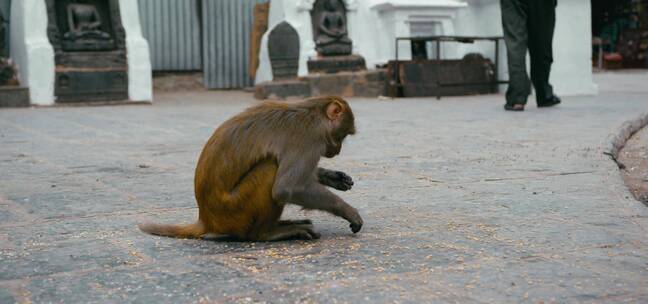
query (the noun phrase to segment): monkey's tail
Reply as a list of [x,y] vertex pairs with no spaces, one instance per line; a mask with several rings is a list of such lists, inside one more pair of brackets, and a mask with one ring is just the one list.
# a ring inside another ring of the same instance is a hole
[[205,225],[200,221],[191,224],[175,225],[165,225],[149,223],[145,224],[139,224],[138,226],[141,231],[151,234],[161,236],[173,237],[178,238],[199,238],[203,235],[207,233]]

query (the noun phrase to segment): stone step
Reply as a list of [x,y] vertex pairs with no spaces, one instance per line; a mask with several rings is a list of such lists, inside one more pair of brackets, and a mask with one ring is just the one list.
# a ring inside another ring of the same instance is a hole
[[335,95],[345,97],[377,97],[386,94],[386,70],[382,69],[377,70],[352,72],[343,72],[331,74],[312,74],[295,79],[274,81],[261,83],[255,87],[255,98],[260,99],[277,99],[300,98],[323,95]]
[[357,71],[366,70],[366,66],[365,61],[363,57],[358,55],[349,55],[345,56],[340,56],[320,57],[307,61],[308,69],[309,73],[313,74],[322,73],[336,73],[348,71]]
[[0,108],[11,107],[30,107],[29,96],[29,89],[25,87],[15,86],[0,86]]

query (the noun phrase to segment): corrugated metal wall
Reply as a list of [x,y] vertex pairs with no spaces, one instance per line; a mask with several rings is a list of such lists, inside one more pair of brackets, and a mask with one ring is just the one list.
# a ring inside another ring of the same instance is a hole
[[198,70],[202,69],[201,17],[199,0],[139,0],[139,8],[143,34],[149,44],[153,69],[159,71],[175,71]]
[[153,69],[159,71],[203,70],[205,86],[209,88],[241,88],[254,84],[248,73],[250,38],[252,27],[254,4],[268,2],[268,0],[138,0],[143,34],[149,43]]
[[249,40],[252,27],[254,4],[268,2],[268,0],[203,0],[203,68],[205,84],[207,88],[239,88],[253,85],[253,82],[248,73],[249,49],[250,44]]

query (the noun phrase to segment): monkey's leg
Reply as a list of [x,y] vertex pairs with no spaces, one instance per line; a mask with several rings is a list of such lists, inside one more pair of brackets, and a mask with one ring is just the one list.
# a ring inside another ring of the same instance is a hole
[[312,225],[312,221],[309,219],[303,219],[301,220],[282,220],[278,221],[278,225],[282,226],[289,225]]
[[276,227],[282,213],[284,205],[276,202],[272,197],[272,189],[277,169],[277,162],[271,159],[265,159],[255,164],[238,180],[234,181],[235,186],[231,189],[221,189],[216,187],[207,174],[197,169],[197,193],[196,197],[199,205],[199,220],[205,225],[207,233],[232,236],[240,239],[255,240],[262,234]]
[[[313,183],[297,190],[277,190],[277,201],[284,201],[299,205],[305,209],[326,211],[332,214],[343,218],[350,222],[350,227],[353,233],[357,233],[363,225],[363,221],[357,210],[336,195],[331,192],[325,187],[317,183]],[[278,185],[277,189],[282,189],[282,185]]]
[[314,231],[312,225],[287,225],[279,226],[261,235],[258,240],[261,241],[276,241],[298,239],[302,239],[307,240],[316,239],[320,238],[320,234]]
[[352,232],[356,233],[361,229],[363,222],[357,210],[348,204],[341,198],[333,193],[315,179],[317,173],[321,170],[316,166],[319,159],[319,155],[306,157],[302,154],[296,154],[294,155],[284,155],[285,160],[280,163],[277,172],[274,185],[272,189],[272,199],[277,202],[290,203],[298,205],[306,209],[315,209],[325,211],[345,219],[350,222],[350,227]]
[[354,183],[351,177],[345,173],[341,171],[336,171],[323,168],[319,167],[317,173],[318,181],[322,184],[336,189],[342,191],[346,191],[351,189]]

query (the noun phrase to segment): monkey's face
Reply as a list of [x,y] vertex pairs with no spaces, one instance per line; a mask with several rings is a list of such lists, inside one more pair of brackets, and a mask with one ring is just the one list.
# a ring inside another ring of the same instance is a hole
[[329,158],[335,157],[340,153],[344,139],[349,135],[355,134],[356,132],[353,113],[348,108],[348,111],[344,112],[338,119],[332,122],[332,129],[330,133],[330,141],[327,145],[324,157]]
[[349,134],[355,134],[356,131],[353,112],[347,102],[339,97],[332,96],[322,99],[316,99],[315,102],[319,102],[323,105],[322,110],[323,117],[326,121],[325,135],[326,141],[326,148],[322,156],[329,158],[331,158],[339,154],[344,140]]

